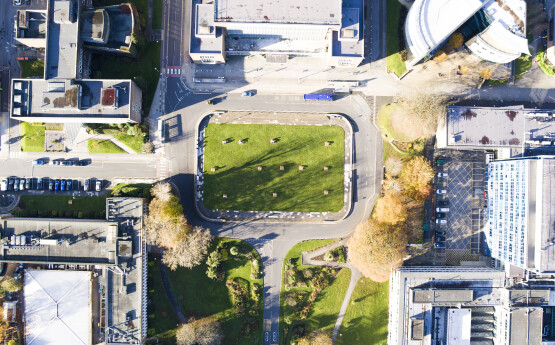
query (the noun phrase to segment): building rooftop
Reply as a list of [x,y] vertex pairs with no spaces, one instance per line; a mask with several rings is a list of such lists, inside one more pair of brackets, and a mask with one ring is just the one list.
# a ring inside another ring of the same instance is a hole
[[551,110],[526,109],[522,107],[481,107],[451,106],[447,109],[446,123],[447,137],[447,147],[489,148],[520,147],[524,144],[535,146],[551,146],[555,139],[555,119]]
[[97,43],[106,43],[108,39],[110,26],[108,14],[106,10],[102,9],[95,9],[97,10],[84,11],[82,15],[81,36],[85,41],[89,41]]
[[0,261],[9,262],[89,264],[117,264],[116,249],[117,223],[103,221],[85,220],[62,220],[31,218],[6,218],[0,220],[0,232],[3,242],[1,246]]
[[67,1],[58,0],[53,2],[49,9],[52,14],[49,18],[48,26],[46,56],[45,59],[45,79],[62,78],[75,78],[77,75],[79,56],[79,35],[78,14],[79,1],[65,0]]
[[17,10],[17,23],[16,38],[28,38],[45,39],[47,30],[46,15],[43,11],[39,11]]
[[535,251],[541,251],[540,256],[540,265],[539,269],[544,272],[555,272],[555,156],[544,156],[541,160],[541,170],[538,171],[539,175],[536,175],[536,179],[541,180],[541,185],[537,190],[542,192],[536,192],[541,200],[536,200],[536,210],[535,214],[538,218],[535,222],[540,223],[539,228],[540,235],[536,233],[536,237],[540,237],[541,244]]
[[215,21],[222,22],[263,23],[298,24],[341,25],[341,0],[306,0],[301,2],[293,0],[274,0],[270,1],[258,0],[215,0]]
[[510,330],[510,334],[511,344],[533,345],[542,343],[543,308],[517,308],[510,311],[510,321],[511,325]]
[[130,102],[133,85],[129,80],[106,79],[100,80],[91,79],[77,80],[64,79],[60,80],[28,79],[12,79],[12,99],[11,116],[16,119],[24,119],[29,117],[48,118],[82,118],[86,122],[89,118],[122,119],[129,119],[132,108]]
[[471,318],[472,314],[471,309],[448,309],[447,336],[447,345],[470,345],[471,337]]
[[193,8],[194,16],[195,20],[191,24],[192,33],[190,39],[190,48],[192,53],[211,52],[221,52],[224,48],[224,36],[222,28],[214,26],[214,4],[202,4],[199,0],[195,0]]
[[342,10],[342,21],[340,31],[334,31],[332,35],[332,56],[362,56],[364,52],[364,46],[363,33],[361,29],[362,11],[362,6],[358,7],[344,7]]

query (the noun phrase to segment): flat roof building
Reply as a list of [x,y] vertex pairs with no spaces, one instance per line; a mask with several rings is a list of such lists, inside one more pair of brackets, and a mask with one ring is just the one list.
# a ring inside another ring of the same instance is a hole
[[526,37],[526,2],[522,0],[416,0],[410,8],[405,25],[405,36],[407,46],[410,52],[409,63],[413,65],[421,61],[432,57],[450,37],[454,33],[458,31],[462,33],[466,41],[466,45],[471,52],[482,59],[497,63],[507,63],[514,60],[524,54],[530,54]]
[[318,56],[327,58],[330,65],[343,66],[356,66],[363,60],[363,12],[364,8],[361,0],[329,0],[321,1],[311,0],[300,3],[289,0],[279,0],[271,2],[256,0],[220,0],[208,1],[194,0],[191,18],[190,56],[195,63],[225,63],[225,55],[256,55],[269,54],[273,62],[286,62],[288,56]]
[[543,332],[544,312],[550,319],[555,305],[555,294],[552,290],[510,289],[505,286],[505,275],[503,271],[482,267],[402,267],[393,272],[390,279],[389,308],[388,345],[433,345],[437,344],[456,345],[481,344],[488,345],[538,345],[545,341],[553,339],[551,332]]
[[[81,21],[81,2],[76,0],[48,0],[44,23],[39,25],[39,30],[32,30],[32,36],[28,28],[33,21],[27,20],[25,16],[38,16],[32,12],[20,11],[17,23],[18,31],[22,37],[19,41],[23,44],[28,43],[37,47],[36,40],[44,41],[45,55],[44,79],[12,79],[11,86],[10,117],[22,121],[34,122],[114,123],[140,122],[142,109],[142,92],[133,80],[114,80],[110,79],[94,80],[84,78],[87,74],[89,59],[84,56],[85,43],[98,44],[93,47],[107,51],[115,51],[106,44],[113,43],[115,37],[118,48],[125,45],[126,35],[130,36],[134,26],[134,18],[128,4],[123,6],[111,17],[117,19],[118,28],[110,36],[110,10],[104,9],[85,12],[85,19]],[[109,106],[105,106],[102,101],[105,94],[105,90],[112,90],[114,102]],[[40,35],[44,30],[46,35]]]
[[489,163],[487,175],[488,218],[484,230],[486,254],[505,263],[538,273],[555,273],[555,156],[539,156],[497,161]]

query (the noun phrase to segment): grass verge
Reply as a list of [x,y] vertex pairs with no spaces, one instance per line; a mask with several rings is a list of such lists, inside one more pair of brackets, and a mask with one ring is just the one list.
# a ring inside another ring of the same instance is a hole
[[400,77],[407,72],[406,64],[403,60],[399,51],[399,41],[398,36],[399,24],[399,20],[401,8],[401,4],[396,0],[387,0],[387,18],[386,33],[387,37],[386,44],[386,63],[388,71],[393,73],[398,77]]
[[[284,211],[311,212],[339,211],[343,207],[344,133],[342,127],[278,125],[243,125],[209,124],[206,129],[204,165],[205,169],[204,204],[208,209],[253,211]],[[326,140],[331,145],[325,146]],[[275,139],[274,145],[269,141]],[[329,167],[326,172],[323,167]]]
[[543,48],[538,48],[536,54],[536,60],[538,64],[538,65],[544,73],[545,74],[549,76],[554,76],[555,74],[555,66],[554,66],[547,60],[546,56],[545,47],[541,47]]
[[161,278],[158,262],[159,258],[149,257],[148,266],[148,298],[150,302],[148,306],[148,325],[147,336],[150,338],[157,338],[160,345],[174,345],[176,342],[175,338],[176,326],[179,322],[171,303],[165,292]]
[[117,184],[112,188],[110,192],[110,196],[119,197],[117,196],[136,197],[140,197],[150,199],[151,195],[150,191],[153,185],[151,184]]
[[522,54],[521,57],[517,58],[515,61],[515,78],[518,79],[522,78],[531,68],[532,66],[532,56],[530,55]]
[[[262,289],[262,279],[250,280],[251,268],[251,261],[243,256],[225,255],[229,257],[221,263],[225,278],[221,281],[212,280],[207,277],[205,264],[189,269],[180,268],[175,271],[168,271],[168,277],[174,293],[187,317],[199,317],[212,316],[221,321],[225,336],[222,344],[237,344],[241,345],[262,343],[262,297],[256,308],[251,298],[248,312],[241,316],[237,314],[234,310],[226,284],[227,280],[233,278],[241,278],[247,281],[251,287],[255,283]],[[209,252],[215,250],[220,242],[226,247],[237,246],[241,252],[248,252],[259,259],[257,252],[245,242],[239,240],[223,238],[216,238]],[[254,322],[257,326],[249,337],[243,336],[246,332],[245,327],[250,322]]]
[[21,141],[21,148],[23,152],[45,152],[45,126],[42,124],[38,124],[26,122],[20,122],[20,135],[22,136]]
[[105,217],[106,197],[83,197],[40,195],[22,195],[17,212],[22,212],[18,216],[29,217],[49,217],[95,219],[101,219]]
[[88,139],[88,147],[89,153],[109,153],[126,154],[127,152],[115,144],[111,140],[97,139]]
[[[297,310],[305,306],[310,294],[313,290],[310,286],[304,287],[292,287],[289,292],[285,290],[285,264],[291,260],[298,271],[310,269],[314,276],[323,271],[323,267],[302,264],[302,251],[311,251],[336,241],[335,239],[329,240],[318,240],[302,242],[292,247],[285,256],[281,287],[280,302],[280,334],[281,344],[289,344],[294,333],[298,333],[301,327],[305,335],[317,329],[323,329],[331,332],[335,323],[340,307],[350,279],[350,270],[344,269],[339,272],[322,291],[310,307],[310,311],[307,316],[306,321],[302,321],[295,317]],[[295,296],[295,298],[298,302],[294,305],[289,301],[291,296]],[[285,321],[286,317],[295,320],[288,326]]]
[[163,0],[153,0],[153,10],[152,25],[152,29],[161,29],[162,27],[162,20],[163,10],[162,6],[163,4]]
[[367,278],[361,278],[357,283],[344,317],[336,342],[337,345],[363,344],[368,345],[383,345],[387,344],[388,309],[388,282],[382,283],[377,283]]
[[21,69],[21,78],[35,78],[33,77],[43,78],[44,74],[44,60],[28,60],[26,61],[18,61]]
[[127,146],[134,151],[139,154],[144,153],[143,148],[144,142],[144,138],[146,137],[139,135],[129,135],[121,133],[117,133],[119,134],[115,134],[112,136]]

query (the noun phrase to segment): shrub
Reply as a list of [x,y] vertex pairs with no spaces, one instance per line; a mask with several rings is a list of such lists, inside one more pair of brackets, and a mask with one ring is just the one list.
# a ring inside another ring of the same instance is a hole
[[83,212],[78,212],[78,213],[77,217],[81,219],[82,217],[83,219]]
[[237,256],[239,253],[239,251],[237,247],[235,246],[231,248],[230,249],[230,254],[234,256]]
[[245,313],[247,306],[249,290],[248,287],[249,283],[245,279],[239,278],[229,279],[226,283],[226,285],[232,298],[232,303],[234,307],[234,311],[239,315],[243,315]]
[[325,261],[333,261],[335,258],[334,254],[330,251],[329,251],[325,253],[324,258]]
[[303,277],[307,279],[309,279],[313,277],[313,271],[309,268],[303,270]]

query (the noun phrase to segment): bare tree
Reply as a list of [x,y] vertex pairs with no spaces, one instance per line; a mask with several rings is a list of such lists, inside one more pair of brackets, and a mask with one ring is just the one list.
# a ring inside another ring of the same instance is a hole
[[416,199],[424,197],[429,193],[429,188],[427,187],[433,178],[434,174],[434,171],[429,161],[422,156],[418,156],[406,163],[400,174],[399,178],[404,187],[406,196]]
[[403,162],[400,158],[394,157],[388,157],[385,162],[384,165],[387,173],[391,175],[392,176],[398,176],[403,166]]
[[348,242],[349,257],[354,266],[360,270],[363,275],[375,281],[380,282],[387,281],[389,277],[391,270],[399,267],[402,263],[406,254],[407,236],[403,229],[397,228],[384,223],[379,223],[372,219],[358,225],[353,235]]
[[190,226],[187,222],[186,218],[181,214],[169,216],[164,210],[168,202],[164,202],[157,198],[155,198],[150,202],[149,209],[149,213],[145,220],[146,232],[146,239],[149,244],[155,245],[167,248],[175,247],[178,243],[182,242],[190,229]]
[[168,202],[170,199],[172,195],[171,189],[171,185],[167,182],[160,182],[153,186],[151,190],[151,194],[156,198],[163,202]]
[[218,345],[222,343],[224,336],[221,324],[212,318],[209,317],[197,320],[193,320],[188,323],[181,326],[176,333],[177,345]]
[[446,113],[446,107],[448,104],[448,98],[444,96],[436,95],[430,93],[416,92],[411,94],[405,94],[401,96],[395,97],[394,102],[401,104],[404,110],[405,116],[417,119],[429,137],[434,135],[438,124],[439,118],[444,118]]
[[385,196],[377,200],[373,215],[374,219],[379,222],[384,223],[393,224],[397,224],[403,222],[407,219],[408,215],[407,208],[404,203],[400,195],[391,193],[387,193]]
[[148,141],[143,144],[143,151],[148,154],[150,154],[154,153],[154,144],[150,141]]
[[163,257],[163,261],[172,271],[180,267],[191,268],[201,264],[204,257],[206,255],[211,242],[212,238],[208,230],[198,227],[194,227],[190,232],[183,240],[173,247],[166,250]]

